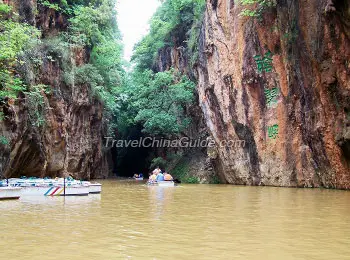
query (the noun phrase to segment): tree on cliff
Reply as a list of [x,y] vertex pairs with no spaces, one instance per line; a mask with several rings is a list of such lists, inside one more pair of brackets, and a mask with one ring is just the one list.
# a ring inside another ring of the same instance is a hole
[[146,70],[141,73],[135,73],[133,76],[133,85],[129,86],[130,104],[136,112],[134,120],[142,124],[146,133],[154,135],[158,135],[160,134],[167,135],[178,134],[188,127],[190,120],[185,113],[185,107],[193,102],[194,98],[194,91],[195,85],[186,76],[182,76],[172,70],[164,72],[154,73],[150,70]]
[[135,64],[135,68],[130,79],[130,84],[126,92],[129,99],[129,103],[126,107],[130,113],[124,118],[131,118],[132,124],[141,123],[143,127],[143,131],[149,134],[156,135],[175,135],[180,133],[190,124],[190,119],[186,114],[186,108],[194,102],[194,94],[195,84],[190,80],[188,76],[181,74],[172,69],[164,72],[159,72],[155,64],[157,58],[160,50],[168,47],[181,46],[185,49],[186,55],[196,56],[196,43],[199,33],[199,26],[204,12],[205,0],[165,0],[153,16],[150,22],[150,31],[134,48],[134,53],[132,60]]
[[12,7],[6,4],[0,3],[0,98],[2,99],[6,97],[12,98],[16,98],[19,91],[23,91],[25,89],[23,83],[16,70],[16,67],[19,63],[18,56],[23,52],[25,47],[29,47],[30,43],[35,43],[41,33],[34,27],[19,21],[19,17],[16,13],[12,11]]
[[[59,32],[52,35],[46,35],[44,39],[39,40],[41,33],[38,29],[23,22],[23,17],[19,17],[16,10],[12,11],[13,7],[0,2],[0,98],[16,98],[21,91],[27,95],[26,101],[28,106],[35,103],[35,109],[29,109],[30,112],[43,109],[44,103],[41,96],[45,94],[39,68],[44,65],[55,62],[59,62],[62,73],[62,83],[67,85],[84,84],[90,86],[92,94],[99,99],[104,106],[104,117],[107,122],[111,122],[118,110],[119,87],[125,83],[125,73],[123,68],[121,36],[117,25],[115,8],[116,0],[90,0],[66,1],[38,0],[38,10],[53,10],[57,15],[61,14],[68,19],[68,28],[64,28]],[[74,51],[79,50],[85,50],[89,59],[87,63],[76,66],[73,61]],[[32,126],[41,126],[45,119],[44,113],[33,113]],[[37,107],[38,100],[42,108]],[[0,111],[0,120],[2,117],[2,111]],[[113,126],[112,122],[107,125]]]
[[205,5],[205,0],[165,0],[150,21],[150,31],[135,47],[132,59],[136,64],[137,68],[142,70],[151,69],[155,70],[154,63],[161,49],[165,47],[178,46],[182,46],[186,48],[189,56],[196,56],[197,43],[201,21],[203,16]]

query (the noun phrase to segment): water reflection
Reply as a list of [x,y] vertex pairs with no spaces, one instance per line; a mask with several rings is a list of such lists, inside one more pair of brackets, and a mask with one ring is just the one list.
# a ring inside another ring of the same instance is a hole
[[17,209],[21,207],[21,204],[19,200],[0,200],[0,209],[1,213],[2,213],[6,211],[12,211]]
[[62,203],[66,205],[80,205],[89,206],[91,202],[92,203],[100,202],[101,198],[101,194],[91,194],[87,196],[65,196],[67,197],[61,196],[60,197],[54,196],[25,196],[20,198],[20,202],[28,204],[38,204],[49,205],[62,204]]
[[168,205],[172,202],[174,194],[174,189],[178,188],[176,187],[167,187],[151,186],[147,186],[149,193],[149,200],[151,211],[154,214],[153,217],[154,220],[161,220],[161,216],[162,217],[167,206]]

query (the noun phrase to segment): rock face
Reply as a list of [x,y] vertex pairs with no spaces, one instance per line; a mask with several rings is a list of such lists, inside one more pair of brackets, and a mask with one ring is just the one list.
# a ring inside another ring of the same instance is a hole
[[198,87],[199,101],[208,127],[217,144],[217,152],[216,169],[223,181],[234,184],[310,187],[323,187],[345,189],[350,189],[350,1],[308,0],[288,0],[278,1],[276,7],[266,9],[260,19],[239,16],[243,8],[237,1],[228,0],[208,1],[206,13],[199,41],[200,53],[199,63],[195,69],[199,83]]
[[[109,175],[109,154],[102,151],[103,122],[103,108],[100,102],[93,97],[90,87],[80,84],[68,84],[64,82],[64,72],[60,58],[52,57],[48,45],[43,43],[37,53],[44,56],[42,64],[37,69],[36,73],[26,76],[31,85],[44,84],[49,87],[49,94],[42,93],[44,105],[38,106],[30,103],[28,97],[23,95],[15,101],[8,101],[3,108],[5,118],[0,123],[0,134],[8,140],[8,144],[0,144],[0,171],[4,177],[25,176],[58,176],[70,174],[75,177],[87,179],[105,177]],[[36,8],[36,1],[18,1],[18,3],[9,1],[19,11],[21,18],[42,30],[43,38],[48,38],[65,29],[67,25],[67,18],[51,9],[41,6],[37,16],[34,15]],[[70,66],[77,67],[87,63],[90,53],[85,49],[68,49]],[[39,113],[38,109],[42,110],[44,124],[35,127],[29,117],[34,113]]]

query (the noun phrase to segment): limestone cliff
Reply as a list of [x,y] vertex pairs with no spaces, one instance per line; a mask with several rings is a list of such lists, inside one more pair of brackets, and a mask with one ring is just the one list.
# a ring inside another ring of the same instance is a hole
[[[199,61],[194,70],[198,79],[199,102],[205,117],[206,124],[217,144],[217,160],[216,169],[223,181],[234,184],[337,188],[350,189],[350,3],[345,0],[284,0],[278,1],[275,7],[267,8],[259,18],[240,16],[243,8],[237,1],[229,0],[208,1],[204,20],[199,41]],[[219,146],[223,140],[244,140],[246,144],[242,147]]]
[[[103,105],[92,95],[90,87],[83,84],[68,84],[64,74],[63,66],[69,66],[73,69],[87,63],[89,56],[89,50],[85,48],[73,48],[65,50],[64,57],[54,48],[58,48],[52,37],[65,30],[68,24],[66,15],[39,4],[35,1],[25,0],[27,1],[5,1],[15,7],[22,20],[39,28],[42,33],[42,44],[35,49],[35,54],[31,53],[31,57],[38,55],[42,61],[37,66],[28,68],[30,62],[26,63],[19,70],[28,83],[32,85],[43,84],[49,87],[48,93],[42,92],[43,104],[39,105],[30,100],[28,96],[23,94],[16,100],[8,100],[2,105],[4,120],[0,122],[0,134],[9,141],[0,145],[0,171],[4,177],[25,176],[58,176],[70,174],[77,178],[87,179],[108,176],[109,169],[108,160],[108,154],[103,151],[102,136],[105,131],[103,127]],[[42,113],[42,124],[35,124],[31,119],[31,115]]]

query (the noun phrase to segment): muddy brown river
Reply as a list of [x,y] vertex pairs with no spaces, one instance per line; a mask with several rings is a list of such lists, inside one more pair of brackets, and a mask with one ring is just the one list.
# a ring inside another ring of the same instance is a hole
[[295,259],[316,260],[327,259],[350,259],[350,192],[318,189],[299,189],[264,187],[246,187],[222,185],[183,185],[176,187],[149,187],[130,181],[103,181],[103,194],[85,197],[29,197],[14,201],[0,201],[0,259],[85,259],[153,259],[251,259],[258,260],[271,259],[282,260]]

